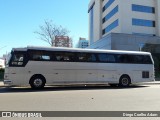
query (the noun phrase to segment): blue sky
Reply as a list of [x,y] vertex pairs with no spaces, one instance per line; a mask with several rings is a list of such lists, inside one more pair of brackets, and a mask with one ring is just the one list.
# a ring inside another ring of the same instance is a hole
[[44,24],[44,20],[52,20],[54,24],[61,25],[71,31],[69,35],[73,38],[74,44],[78,41],[79,37],[84,37],[88,39],[88,12],[87,14],[89,0],[0,0],[0,56],[1,56],[7,52],[10,52],[11,49],[15,47],[26,47],[27,45],[48,46],[50,45],[46,43],[45,42],[38,39],[38,35],[34,33],[34,32],[39,30],[39,26]]

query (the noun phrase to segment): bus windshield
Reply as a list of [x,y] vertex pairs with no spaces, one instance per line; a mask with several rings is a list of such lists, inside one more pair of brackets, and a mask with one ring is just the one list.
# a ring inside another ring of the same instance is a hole
[[9,53],[6,58],[5,64],[8,65],[9,65],[9,64],[11,57],[11,53]]
[[9,66],[16,66],[14,67],[18,66],[16,67],[20,66],[24,66],[25,64],[26,59],[25,61],[26,56],[25,58],[25,52],[12,52],[12,56],[9,63]]

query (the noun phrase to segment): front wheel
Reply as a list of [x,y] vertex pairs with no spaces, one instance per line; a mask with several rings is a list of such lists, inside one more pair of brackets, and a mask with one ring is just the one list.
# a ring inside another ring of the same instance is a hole
[[41,77],[35,77],[31,79],[30,85],[32,89],[40,89],[44,88],[45,84],[45,80]]
[[125,75],[121,77],[119,82],[119,86],[123,87],[127,87],[131,84],[131,80],[130,80],[129,76]]

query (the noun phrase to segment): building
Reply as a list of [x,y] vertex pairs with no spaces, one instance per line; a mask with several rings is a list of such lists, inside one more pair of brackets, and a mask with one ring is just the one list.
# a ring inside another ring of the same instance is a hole
[[0,69],[3,68],[5,68],[5,60],[0,58]]
[[80,36],[78,44],[78,48],[87,48],[89,46],[89,42],[90,41],[86,40],[86,38],[81,38]]
[[72,42],[71,38],[70,38],[67,36],[56,36],[54,42],[55,45],[53,46],[58,47],[72,47]]
[[89,32],[90,48],[109,49],[131,50],[141,50],[142,47],[146,44],[160,44],[160,0],[91,0],[89,4],[88,10],[89,16]]

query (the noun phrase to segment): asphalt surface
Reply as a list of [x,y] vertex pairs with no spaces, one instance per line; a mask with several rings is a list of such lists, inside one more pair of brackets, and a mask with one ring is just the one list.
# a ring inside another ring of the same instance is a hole
[[[19,87],[10,88],[4,87],[2,83],[0,83],[0,111],[160,111],[160,82],[156,82],[152,83],[148,83],[136,85],[126,88],[122,88],[106,86],[73,86],[61,87],[53,86],[47,87],[42,90],[38,90],[36,91],[29,88]],[[51,119],[51,120],[55,119],[70,120],[74,119],[75,120],[75,118],[43,118],[44,119]],[[77,119],[84,120],[93,119],[97,120],[98,119],[107,119],[105,118],[76,118]],[[149,120],[153,119],[154,120],[154,118],[137,118],[140,119],[145,120]],[[109,118],[106,120],[120,119],[125,119],[123,118]],[[124,118],[130,120],[134,119],[138,119],[136,118]],[[159,119],[155,118],[155,120]],[[30,118],[25,118],[28,119]]]

